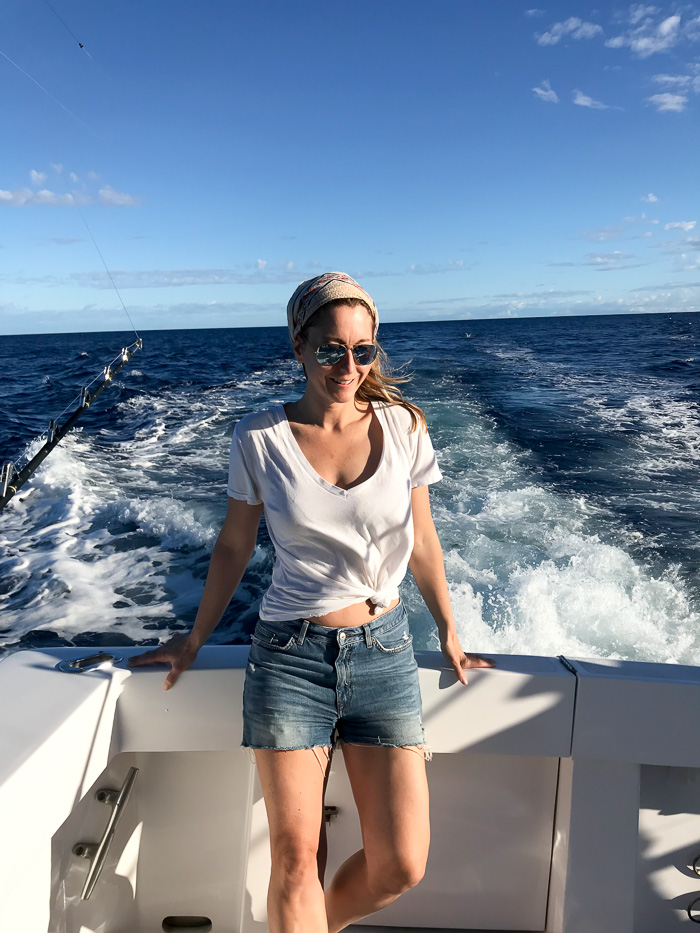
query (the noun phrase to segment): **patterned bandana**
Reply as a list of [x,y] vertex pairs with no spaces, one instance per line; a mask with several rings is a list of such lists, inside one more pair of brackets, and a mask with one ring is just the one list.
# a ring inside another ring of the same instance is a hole
[[332,300],[346,298],[359,298],[369,306],[373,321],[374,337],[378,328],[378,312],[373,300],[359,284],[347,274],[340,272],[328,272],[301,283],[297,288],[289,301],[287,308],[287,319],[290,336],[292,342],[314,312],[323,305]]

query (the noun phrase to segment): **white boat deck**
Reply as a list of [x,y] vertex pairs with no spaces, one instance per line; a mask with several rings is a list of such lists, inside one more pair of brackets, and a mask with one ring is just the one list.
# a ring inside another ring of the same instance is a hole
[[[690,904],[700,919],[700,667],[499,655],[497,669],[472,670],[468,689],[459,685],[439,654],[417,652],[427,740],[435,755],[428,766],[431,802],[431,850],[425,877],[417,887],[355,929],[360,933],[445,933],[673,933],[688,929]],[[164,666],[128,670],[124,660],[140,649],[106,649],[124,659],[116,666],[77,675],[56,670],[57,662],[91,653],[67,648],[20,651],[0,662],[0,823],[5,843],[0,849],[0,931],[31,933],[157,933],[166,917],[181,918],[170,929],[210,930],[214,933],[265,933],[270,854],[266,815],[256,769],[240,746],[242,689],[247,648],[205,646],[173,691],[163,691]],[[342,755],[335,755],[325,802],[338,808],[328,827],[328,877],[350,853],[361,847],[360,830]],[[82,858],[73,849],[98,844],[114,810],[95,793],[122,787],[132,767],[138,771],[90,898],[82,890],[96,857]],[[212,924],[183,925],[185,917],[208,917]]]

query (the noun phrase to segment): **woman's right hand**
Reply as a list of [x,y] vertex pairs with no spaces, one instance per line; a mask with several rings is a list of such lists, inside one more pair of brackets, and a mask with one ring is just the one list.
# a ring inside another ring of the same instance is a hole
[[131,656],[128,661],[128,666],[133,667],[156,663],[171,663],[171,669],[165,679],[164,689],[168,690],[174,685],[178,678],[195,660],[198,650],[188,636],[180,635],[175,635],[166,643],[139,655]]

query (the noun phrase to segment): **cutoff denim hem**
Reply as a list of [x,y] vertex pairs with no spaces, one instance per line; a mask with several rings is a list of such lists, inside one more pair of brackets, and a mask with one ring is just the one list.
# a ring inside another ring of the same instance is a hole
[[243,695],[243,748],[288,751],[321,747],[333,749],[341,743],[374,747],[413,747],[428,761],[432,756],[425,743],[418,675],[405,606],[402,602],[373,621],[362,626],[335,628],[299,619],[272,623],[259,620],[253,633]]

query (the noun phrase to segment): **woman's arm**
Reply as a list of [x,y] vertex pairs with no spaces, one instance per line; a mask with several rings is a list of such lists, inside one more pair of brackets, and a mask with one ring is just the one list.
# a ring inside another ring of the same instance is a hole
[[167,663],[172,666],[163,684],[166,690],[170,689],[181,675],[194,661],[199,649],[206,641],[219,622],[244,573],[254,549],[263,505],[250,505],[243,501],[229,497],[227,514],[213,550],[203,594],[192,631],[187,636],[177,635],[164,644],[138,655],[131,656],[128,663],[131,668],[154,663]]
[[466,654],[462,649],[458,638],[447,585],[442,549],[432,517],[429,498],[429,486],[413,487],[411,497],[414,531],[414,545],[409,565],[419,590],[439,630],[441,650],[448,661],[452,664],[459,679],[464,684],[468,683],[463,669],[474,667],[489,667],[495,664],[493,660],[474,654]]
[[227,512],[223,525],[213,549],[204,589],[193,627],[188,639],[197,650],[204,644],[218,624],[241,580],[255,548],[258,528],[264,504],[252,505],[229,496]]

